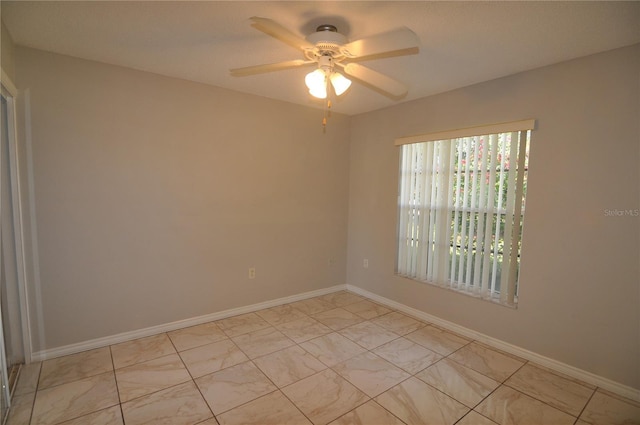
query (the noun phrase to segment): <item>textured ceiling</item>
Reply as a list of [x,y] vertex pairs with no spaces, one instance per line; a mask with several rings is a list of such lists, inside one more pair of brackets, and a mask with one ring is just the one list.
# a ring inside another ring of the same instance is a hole
[[333,109],[347,114],[358,114],[406,101],[562,61],[640,42],[640,2],[421,2],[370,1],[364,2],[241,1],[113,2],[88,1],[70,2],[51,1],[39,2],[1,0],[0,15],[15,44],[194,81],[304,105],[322,107],[322,102],[309,97],[303,81],[308,68],[288,70],[247,77],[231,77],[228,69],[302,58],[301,52],[250,27],[249,17],[256,16],[271,18],[300,36],[306,36],[322,23],[334,24],[350,41],[405,26],[413,30],[420,40],[420,52],[416,55],[373,60],[362,63],[409,85],[409,94],[401,100],[393,100],[357,83],[333,105]]

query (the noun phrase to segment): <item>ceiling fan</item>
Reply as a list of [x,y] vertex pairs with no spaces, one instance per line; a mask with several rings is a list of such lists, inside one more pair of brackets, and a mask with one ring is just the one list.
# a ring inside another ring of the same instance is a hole
[[330,85],[337,97],[349,88],[352,82],[338,71],[391,98],[398,99],[404,97],[408,91],[407,85],[359,63],[361,61],[413,54],[418,52],[419,41],[415,33],[406,27],[354,41],[349,42],[346,37],[338,32],[335,26],[326,24],[318,26],[316,31],[305,38],[299,36],[269,18],[251,17],[251,26],[277,39],[302,51],[304,59],[297,59],[283,62],[238,68],[230,70],[232,76],[247,76],[270,72],[315,65],[317,69],[306,75],[305,82],[311,95],[323,99],[327,98]]

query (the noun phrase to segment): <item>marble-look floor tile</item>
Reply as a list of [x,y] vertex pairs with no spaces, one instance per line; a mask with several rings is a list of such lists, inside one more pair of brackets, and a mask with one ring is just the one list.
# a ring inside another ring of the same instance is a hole
[[105,347],[47,360],[42,363],[38,388],[42,389],[93,376],[114,370],[109,347]]
[[253,359],[293,345],[295,343],[275,328],[270,327],[261,330],[255,331],[235,337],[231,338],[248,357]]
[[177,353],[122,368],[116,370],[116,379],[121,402],[125,402],[178,384],[186,382],[191,380],[191,377]]
[[524,365],[525,361],[489,348],[476,342],[473,342],[449,356],[450,359],[479,372],[497,381],[502,382]]
[[305,318],[289,322],[276,326],[277,329],[295,342],[299,343],[333,332],[330,328],[310,317],[305,317]]
[[343,308],[365,319],[371,319],[391,312],[392,310],[379,304],[369,301],[367,299],[351,304],[345,305]]
[[118,404],[119,402],[114,373],[109,372],[48,388],[37,392],[33,411],[31,425],[50,425],[81,416]]
[[405,338],[409,339],[423,346],[428,349],[441,355],[446,356],[466,345],[471,342],[471,341],[458,335],[448,332],[431,325],[427,326],[405,335]]
[[[474,411],[471,411],[458,422],[457,421],[456,425],[499,425]],[[534,424],[537,425],[539,424]],[[578,425],[580,424],[575,424]]]
[[365,298],[347,291],[340,291],[328,294],[316,298],[318,299],[326,301],[332,304],[337,307],[341,307],[364,300]]
[[580,419],[591,424],[598,425],[615,425],[640,424],[640,403],[625,399],[603,391],[599,389],[593,396],[582,413]]
[[420,379],[471,408],[475,406],[500,385],[498,382],[480,373],[445,358],[417,374],[415,376]]
[[312,315],[328,310],[334,309],[335,305],[326,301],[316,298],[307,299],[289,304],[307,315]]
[[333,370],[353,384],[370,397],[374,397],[412,376],[404,371],[372,353],[366,352],[333,366]]
[[286,396],[316,425],[325,425],[367,401],[368,397],[347,381],[332,370],[328,369],[297,382],[282,389]]
[[[7,420],[6,425],[29,425],[35,396],[35,392],[19,395],[13,395],[12,401]],[[0,424],[2,420],[0,417]]]
[[182,351],[222,340],[227,338],[226,334],[213,322],[209,322],[203,324],[168,332],[168,335],[178,351]]
[[194,425],[214,416],[211,412],[194,383],[190,381],[122,404],[122,409],[126,425]]
[[350,339],[366,349],[370,350],[398,338],[400,336],[369,321],[367,321],[342,329],[339,333]]
[[293,346],[259,358],[255,359],[254,363],[280,388],[312,375],[326,368],[326,366],[310,354],[298,346]]
[[551,372],[537,367],[531,364],[526,364],[505,382],[506,385],[546,403],[563,411],[577,417],[582,411],[594,392],[594,390],[579,384],[573,380],[562,377]]
[[219,370],[239,364],[249,360],[247,356],[239,349],[233,341],[229,339],[225,339],[220,341],[184,351],[179,353],[191,375],[195,378],[219,371]]
[[366,351],[365,349],[340,334],[332,333],[305,342],[299,345],[304,349],[316,357],[327,366],[332,366]]
[[372,400],[350,412],[330,423],[330,425],[366,425],[370,424],[381,425],[404,425],[404,423],[387,411],[374,401]]
[[411,374],[415,374],[441,359],[442,356],[414,342],[404,338],[398,338],[373,350],[374,353],[406,371]]
[[276,391],[219,415],[218,419],[221,425],[311,425],[311,423],[280,391]]
[[247,362],[198,378],[195,380],[202,393],[215,415],[225,412],[247,402],[267,394],[276,390],[277,388],[252,362]]
[[[220,425],[212,413],[218,414],[222,424],[325,424],[396,425],[418,423],[469,425],[515,425],[532,424],[615,425],[640,424],[640,404],[479,343],[388,308],[347,291],[343,291],[149,337],[23,366],[7,419],[7,425]],[[251,361],[234,340],[251,354]]]
[[235,316],[215,322],[227,336],[232,337],[270,327],[271,325],[255,313],[249,313]]
[[502,425],[533,425],[542,424],[565,425],[573,425],[577,418],[554,408],[531,397],[503,385],[496,390],[476,407],[475,410],[482,415]]
[[35,392],[37,388],[40,374],[41,370],[42,362],[34,362],[32,363],[23,365],[20,370],[20,375],[16,387],[14,391],[14,395],[21,395]]
[[364,319],[342,308],[333,308],[335,309],[324,311],[324,312],[313,315],[313,318],[334,330],[339,330],[356,324],[364,321]]
[[399,335],[405,335],[415,331],[426,326],[426,324],[403,314],[398,312],[392,312],[372,319],[371,321],[376,324]]
[[115,368],[121,368],[156,358],[175,353],[176,351],[168,336],[165,333],[138,339],[110,346]]
[[378,396],[375,401],[406,423],[412,425],[432,424],[437,425],[451,425],[464,416],[470,409],[457,401],[416,378],[412,377]]
[[120,406],[114,406],[109,408],[96,412],[68,421],[61,423],[60,425],[123,425],[123,420]]
[[269,323],[274,326],[308,317],[307,315],[290,304],[284,304],[286,305],[277,306],[256,312],[259,316]]
[[[584,387],[595,391],[598,387],[595,385],[579,379],[570,376],[558,371],[554,371],[554,370],[541,365],[532,363],[528,363],[532,366],[534,366],[538,369],[551,373],[571,382],[578,384]],[[517,358],[517,356],[513,356]]]

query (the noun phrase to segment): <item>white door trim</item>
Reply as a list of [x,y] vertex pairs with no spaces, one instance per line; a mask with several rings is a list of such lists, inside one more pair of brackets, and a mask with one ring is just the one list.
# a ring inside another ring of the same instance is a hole
[[10,186],[13,209],[12,213],[14,232],[14,241],[16,252],[16,262],[21,323],[23,351],[25,363],[30,363],[32,355],[31,331],[26,279],[26,270],[23,221],[23,210],[21,198],[20,175],[19,168],[16,106],[15,99],[18,95],[18,90],[6,73],[0,68],[2,95],[7,99],[7,120],[9,139],[9,158]]

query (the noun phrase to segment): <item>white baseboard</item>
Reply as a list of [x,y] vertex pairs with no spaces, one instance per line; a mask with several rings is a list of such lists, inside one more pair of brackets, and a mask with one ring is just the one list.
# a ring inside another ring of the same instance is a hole
[[640,389],[633,388],[589,372],[508,343],[426,313],[352,285],[347,284],[347,290],[361,295],[375,301],[393,308],[416,318],[433,324],[500,350],[527,360],[547,368],[635,401],[640,401]]
[[31,361],[36,362],[98,348],[149,336],[197,325],[259,310],[302,300],[342,290],[348,290],[417,318],[506,352],[566,375],[635,401],[640,401],[640,390],[597,375],[497,339],[410,307],[355,286],[347,284],[340,285],[236,308],[183,320],[114,335],[32,353]]
[[44,350],[32,353],[31,358],[31,362],[36,362],[98,348],[149,336],[197,325],[259,310],[302,300],[342,290],[347,290],[346,285],[342,284],[322,289],[245,306],[231,309],[196,317],[114,335],[90,340],[64,346]]

